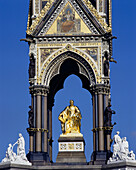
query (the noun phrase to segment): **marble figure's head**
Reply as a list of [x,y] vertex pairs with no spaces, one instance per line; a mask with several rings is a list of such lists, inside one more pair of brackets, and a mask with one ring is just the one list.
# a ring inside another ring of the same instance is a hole
[[13,146],[11,145],[13,144],[9,144],[9,147]]
[[126,141],[126,137],[125,138],[124,136],[123,141]]
[[22,137],[22,135],[23,134],[19,133],[19,137]]
[[119,136],[120,132],[119,131],[116,132]]

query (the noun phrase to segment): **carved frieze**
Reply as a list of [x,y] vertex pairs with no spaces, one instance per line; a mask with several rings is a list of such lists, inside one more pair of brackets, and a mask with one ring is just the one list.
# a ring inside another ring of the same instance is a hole
[[49,88],[45,86],[41,86],[43,85],[39,86],[30,86],[29,89],[31,95],[47,95],[49,91]]
[[110,86],[109,85],[99,84],[95,84],[97,85],[91,86],[90,91],[93,95],[93,93],[96,94],[108,94],[106,95],[110,94]]
[[84,151],[84,143],[82,142],[59,142],[59,152],[74,152],[72,151],[79,152]]

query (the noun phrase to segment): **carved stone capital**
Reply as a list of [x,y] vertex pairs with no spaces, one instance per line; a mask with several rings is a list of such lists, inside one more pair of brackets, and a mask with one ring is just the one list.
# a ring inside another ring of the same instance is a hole
[[46,96],[49,92],[49,87],[43,86],[38,86],[40,85],[36,86],[30,86],[29,89],[31,95],[41,95]]
[[90,92],[93,94],[109,94],[110,92],[110,86],[109,85],[101,84],[97,84],[92,86],[91,85]]

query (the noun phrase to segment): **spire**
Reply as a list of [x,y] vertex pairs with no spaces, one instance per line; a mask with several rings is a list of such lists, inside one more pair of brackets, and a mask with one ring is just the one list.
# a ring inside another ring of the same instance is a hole
[[112,22],[111,19],[111,14],[112,10],[111,12],[112,8],[112,0],[95,0],[96,2],[96,7],[97,11],[102,18],[103,18],[106,23],[107,21],[108,26],[111,27],[112,26],[111,23]]

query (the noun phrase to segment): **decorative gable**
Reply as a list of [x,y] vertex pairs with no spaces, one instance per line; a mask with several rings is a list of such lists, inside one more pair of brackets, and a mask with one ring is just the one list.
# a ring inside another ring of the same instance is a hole
[[47,2],[39,15],[29,28],[27,30],[27,34],[30,35],[36,35],[43,36],[49,34],[70,34],[81,33],[100,34],[105,34],[106,32],[110,32],[111,30],[103,19],[98,13],[91,3],[84,0],[82,1],[76,0],[78,1],[72,0],[57,0],[59,1],[53,3],[52,1],[49,3]]
[[79,33],[77,34],[82,33],[92,33],[92,32],[84,22],[72,6],[69,2],[68,2],[60,13],[51,26],[48,31],[43,34],[74,34]]

